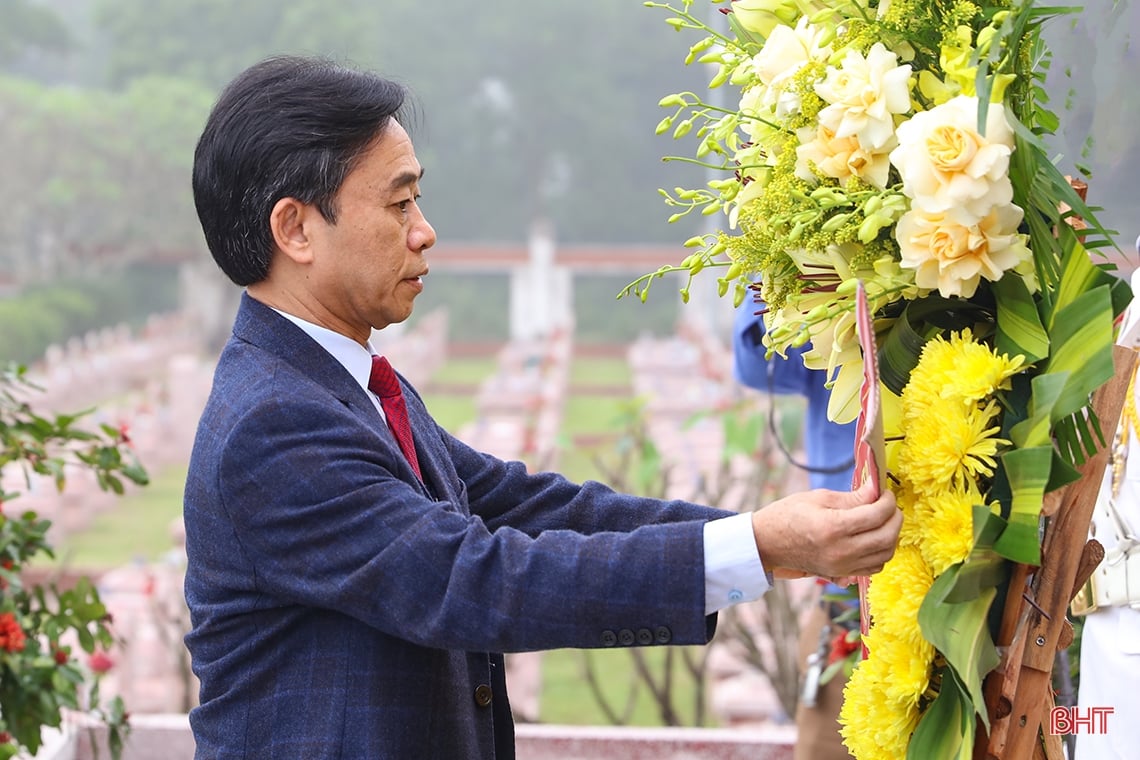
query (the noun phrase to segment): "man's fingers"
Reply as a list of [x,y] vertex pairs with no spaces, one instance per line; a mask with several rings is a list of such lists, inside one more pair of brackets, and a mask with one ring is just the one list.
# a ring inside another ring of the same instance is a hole
[[835,498],[830,507],[837,509],[848,509],[875,502],[878,497],[878,489],[875,483],[869,480],[849,492],[835,492]]
[[849,535],[858,535],[889,524],[893,520],[898,518],[901,527],[901,514],[897,508],[893,495],[886,491],[878,500],[870,503],[865,503],[842,510],[836,517],[844,521],[843,525]]
[[857,498],[859,503],[870,503],[876,501],[880,496],[878,484],[872,479],[867,478],[859,487],[852,492]]
[[[844,517],[851,517],[857,525],[862,519],[873,523],[865,531],[852,530],[844,540],[847,550],[847,557],[843,569],[844,574],[855,575],[870,575],[880,571],[884,565],[894,554],[902,519],[900,511],[894,507],[893,502],[878,502],[844,512]],[[886,520],[882,519],[882,511],[886,508]],[[865,513],[871,517],[864,517]]]
[[773,577],[782,580],[793,580],[812,577],[812,574],[804,570],[785,568],[773,568]]

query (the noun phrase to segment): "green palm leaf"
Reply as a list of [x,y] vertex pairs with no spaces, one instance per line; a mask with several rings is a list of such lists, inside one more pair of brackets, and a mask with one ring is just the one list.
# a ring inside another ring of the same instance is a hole
[[908,745],[907,760],[969,760],[972,754],[976,726],[969,694],[952,669],[948,667],[940,670],[937,679],[940,683],[938,696],[923,715]]

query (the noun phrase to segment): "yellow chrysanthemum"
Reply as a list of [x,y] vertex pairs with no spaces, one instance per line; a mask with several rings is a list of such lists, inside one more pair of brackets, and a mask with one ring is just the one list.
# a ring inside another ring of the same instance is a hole
[[839,715],[840,731],[851,754],[859,760],[897,760],[906,756],[906,750],[910,737],[918,723],[920,714],[916,706],[891,699],[887,694],[888,673],[873,660],[865,660],[856,667],[844,689],[844,700]]
[[895,554],[879,573],[872,577],[868,592],[867,603],[873,622],[873,631],[878,631],[880,636],[890,636],[905,642],[911,642],[916,648],[924,641],[918,622],[918,611],[935,578],[917,546],[899,546]]
[[900,704],[918,706],[920,698],[928,689],[935,649],[932,645],[924,640],[919,641],[916,646],[912,641],[900,639],[887,635],[880,635],[874,657],[882,663],[882,667],[889,676],[886,682],[885,691],[888,698]]
[[936,577],[949,567],[968,558],[973,544],[973,506],[980,501],[979,495],[969,490],[955,490],[932,495],[921,500],[920,516],[922,538],[919,545],[923,557]]
[[919,501],[918,495],[904,482],[895,487],[896,502],[903,514],[903,521],[898,540],[898,546],[910,546],[917,547],[924,539],[923,515],[917,512]]
[[996,354],[987,346],[974,340],[971,330],[967,328],[958,333],[952,334],[949,340],[937,337],[926,344],[902,394],[904,416],[908,420],[925,415],[930,408],[943,408],[953,401],[968,403],[981,401],[1000,389],[1009,388],[1009,378],[1021,370],[1024,359],[1021,355],[1013,358]]
[[959,402],[946,402],[911,420],[906,432],[905,444],[899,450],[899,473],[921,495],[940,493],[949,489],[963,489],[979,479],[993,474],[998,447],[1008,442],[996,436],[1001,430],[994,422],[1000,408],[993,401],[983,407],[972,404],[965,406]]

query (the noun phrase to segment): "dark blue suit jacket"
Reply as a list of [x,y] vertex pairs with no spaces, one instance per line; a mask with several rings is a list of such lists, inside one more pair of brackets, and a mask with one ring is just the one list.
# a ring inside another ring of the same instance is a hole
[[245,295],[230,340],[222,352],[192,454],[185,495],[188,564],[185,588],[193,625],[185,640],[201,685],[201,705],[190,714],[199,758],[487,759],[513,757],[513,733],[502,673],[501,652],[656,643],[707,643],[716,619],[704,615],[703,523],[730,514],[697,505],[622,496],[595,482],[577,485],[551,473],[528,474],[519,462],[504,462],[472,449],[436,425],[412,387],[403,384],[424,482],[417,480],[369,398],[340,364],[292,323]]

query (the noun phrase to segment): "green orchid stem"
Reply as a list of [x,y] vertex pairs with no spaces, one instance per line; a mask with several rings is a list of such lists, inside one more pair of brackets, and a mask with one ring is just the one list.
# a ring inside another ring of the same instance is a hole
[[[639,295],[649,290],[653,280],[668,274],[679,272],[688,272],[688,278],[686,289],[692,282],[695,276],[691,266],[666,265],[651,273],[643,275],[627,285],[618,293],[617,300],[629,295]],[[707,253],[702,253],[702,270],[711,267],[729,267],[734,263],[730,260],[716,260],[709,257]]]
[[735,115],[742,119],[760,123],[779,133],[790,135],[795,132],[783,126],[760,117],[748,114],[731,109],[704,102],[694,93],[690,91],[677,93],[677,97],[691,96],[694,100],[690,103],[687,99],[677,109],[673,117],[675,119],[681,116],[683,110],[689,109],[690,118],[702,117],[711,122],[708,112],[716,112],[728,115]]
[[[834,313],[829,308],[828,313],[817,319],[809,320],[805,319],[798,323],[800,329],[808,329],[833,322],[840,313],[853,311],[855,307],[853,298],[846,297],[842,300],[833,304]],[[901,293],[908,288],[901,286],[893,288],[884,289],[873,294],[868,293],[868,298],[878,298]]]
[[862,17],[863,21],[867,23],[871,23],[871,19],[867,12],[869,10],[862,5],[856,0],[852,0],[852,5],[857,9],[859,13]]
[[691,158],[676,156],[666,156],[661,160],[665,162],[678,161],[685,163],[693,164],[707,168],[721,170],[731,172],[735,172],[738,168],[727,164],[717,165]]
[[740,112],[740,117],[754,122],[758,122],[774,130],[774,131],[788,135],[794,134],[793,130],[787,128],[757,116],[750,115]]
[[691,96],[693,100],[692,104],[685,100],[685,106],[692,108],[700,108],[706,110],[715,111],[726,114],[737,114],[738,111],[711,104],[705,102],[696,94],[690,91],[687,91],[676,94],[680,97]]
[[690,28],[703,30],[713,37],[724,43],[726,47],[733,48],[738,48],[736,41],[709,27],[709,26],[686,11],[678,9],[667,3],[661,3],[647,2],[644,4],[648,7],[667,9],[691,24]]

